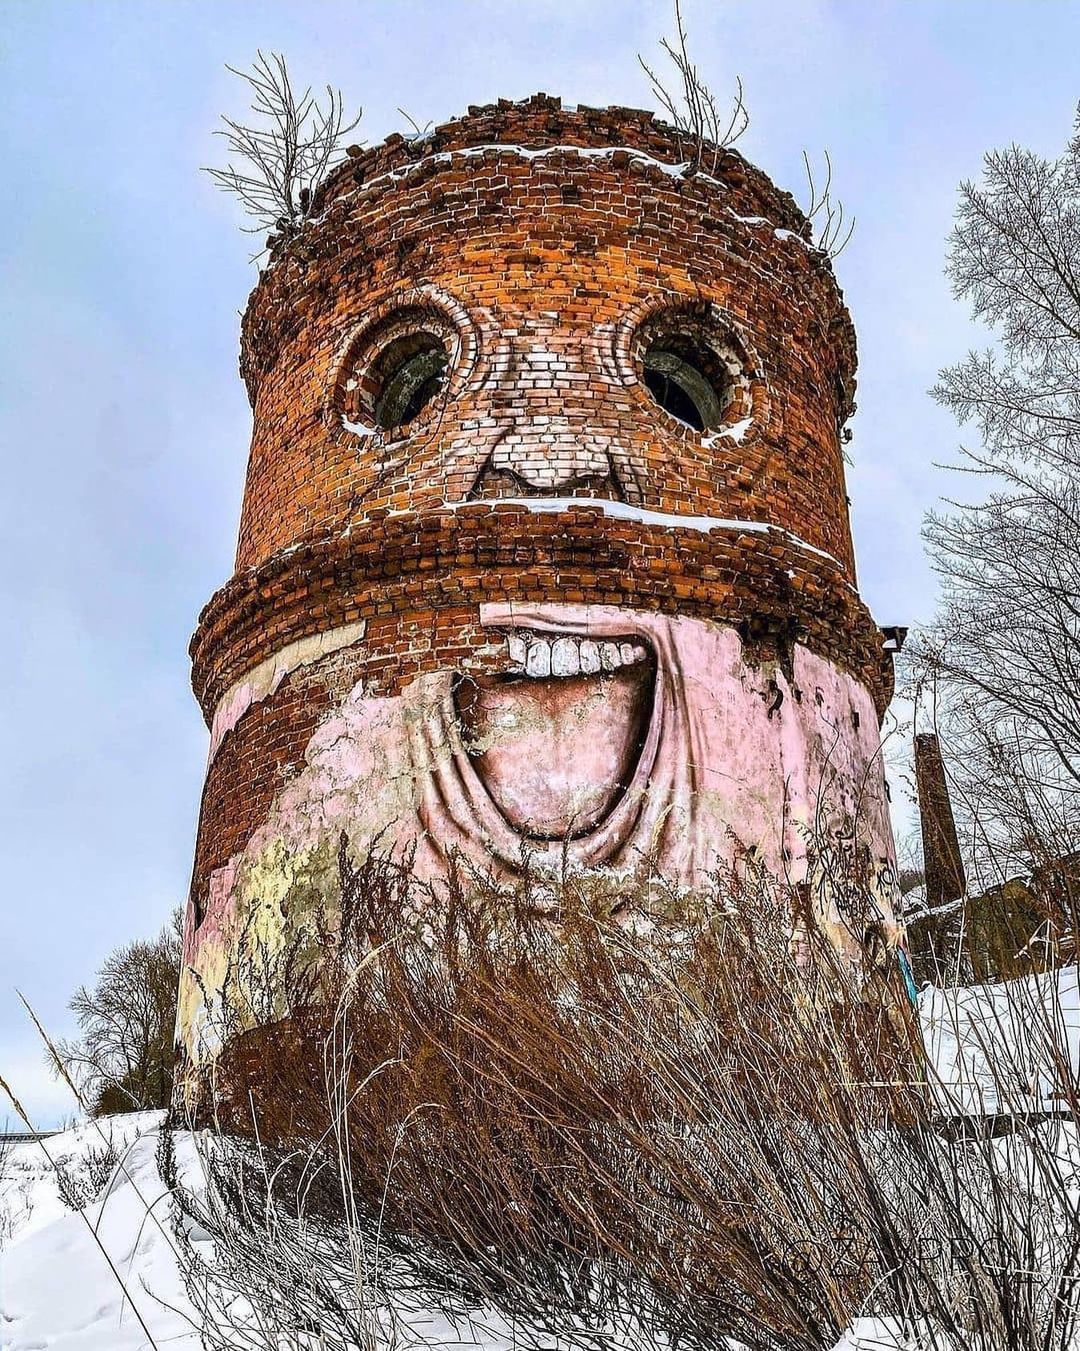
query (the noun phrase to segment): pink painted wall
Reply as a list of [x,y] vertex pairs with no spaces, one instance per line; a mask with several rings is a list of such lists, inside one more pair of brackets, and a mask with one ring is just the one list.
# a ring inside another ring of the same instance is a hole
[[[520,869],[524,851],[536,867],[576,867],[659,874],[689,888],[712,871],[752,855],[778,877],[803,882],[821,849],[862,850],[885,927],[893,937],[893,856],[875,710],[867,690],[835,666],[796,644],[787,673],[775,663],[749,665],[738,633],[725,625],[606,607],[480,605],[480,621],[504,647],[505,666],[480,682],[448,669],[424,674],[394,697],[371,697],[359,679],[329,712],[306,747],[303,760],[241,852],[213,874],[206,918],[185,940],[186,960],[200,978],[184,977],[180,1031],[193,1054],[213,1050],[206,1019],[242,934],[257,936],[270,953],[294,940],[317,908],[336,909],[336,852],[343,831],[353,851],[415,848],[418,875],[437,880],[454,850],[508,878]],[[223,697],[223,728],[261,698],[274,698],[276,679]],[[858,944],[826,894],[821,895],[821,921],[842,947]],[[363,637],[345,655],[362,661]]]

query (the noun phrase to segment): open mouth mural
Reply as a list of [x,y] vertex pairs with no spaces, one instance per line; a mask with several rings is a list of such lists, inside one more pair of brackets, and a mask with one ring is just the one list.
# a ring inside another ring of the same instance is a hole
[[[854,830],[882,874],[877,888],[887,908],[892,876],[883,795],[857,796],[878,752],[871,696],[849,676],[802,647],[793,650],[794,676],[749,667],[740,635],[728,625],[613,606],[514,602],[481,603],[475,617],[487,640],[482,662],[425,670],[392,695],[381,695],[361,676],[326,714],[305,747],[302,765],[276,793],[267,813],[241,849],[211,875],[205,918],[188,937],[188,957],[204,986],[189,988],[182,1018],[187,1026],[224,980],[230,954],[245,934],[276,948],[299,942],[315,913],[335,910],[339,850],[358,858],[371,848],[406,860],[417,877],[438,886],[455,858],[501,879],[590,868],[690,888],[739,857],[753,857],[777,875],[798,882],[808,873],[817,837],[834,849]],[[824,892],[821,917],[840,946],[850,941]],[[363,657],[363,641],[354,644],[339,651]],[[840,727],[853,728],[847,742],[837,741]],[[329,645],[327,664],[343,660]]]
[[[697,763],[673,621],[665,617],[600,606],[483,604],[479,620],[501,647],[501,665],[482,677],[455,675],[428,693],[423,714],[412,722],[411,750],[428,837],[449,851],[482,842],[495,863],[516,871],[527,854],[532,865],[637,866],[663,846],[665,854],[692,854],[692,833],[688,829]],[[678,823],[677,843],[667,839]]]
[[634,778],[647,737],[653,709],[656,663],[651,644],[639,636],[595,637],[515,627],[505,638],[507,670],[498,676],[461,680],[454,691],[458,720],[477,773],[495,803],[513,827],[536,840],[570,839],[589,833],[611,812]]

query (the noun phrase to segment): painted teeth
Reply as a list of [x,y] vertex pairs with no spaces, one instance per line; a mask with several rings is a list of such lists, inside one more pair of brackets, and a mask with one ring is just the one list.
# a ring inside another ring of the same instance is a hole
[[553,638],[538,633],[517,631],[507,635],[507,651],[511,669],[532,678],[562,677],[608,673],[648,660],[648,650],[643,643],[629,640],[618,642],[563,636]]
[[597,674],[601,669],[601,663],[599,646],[595,641],[586,639],[579,642],[579,649],[580,669],[582,674]]
[[556,676],[569,676],[579,674],[580,670],[580,660],[576,644],[570,638],[558,638],[551,646],[551,673]]
[[546,641],[540,641],[529,644],[526,662],[526,674],[531,677],[548,677],[551,673],[551,661],[552,655],[551,644]]

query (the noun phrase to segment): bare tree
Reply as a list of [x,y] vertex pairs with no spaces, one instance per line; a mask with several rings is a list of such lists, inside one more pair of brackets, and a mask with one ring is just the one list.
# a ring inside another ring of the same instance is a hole
[[345,137],[358,125],[363,111],[347,122],[341,92],[326,85],[324,104],[307,88],[300,97],[294,93],[283,56],[273,53],[265,56],[260,50],[250,72],[227,68],[251,87],[254,126],[223,117],[224,127],[214,134],[224,137],[230,153],[242,162],[239,168],[231,161],[223,168],[205,169],[222,188],[234,194],[255,223],[245,231],[258,234],[268,230],[287,237],[294,235],[311,212],[317,190],[339,154]]
[[92,987],[80,986],[69,1003],[81,1029],[78,1037],[57,1043],[49,1061],[59,1059],[78,1087],[81,1097],[96,1115],[169,1107],[172,1090],[176,1008],[180,966],[182,913],[178,908],[170,922],[154,940],[138,940],[113,951],[104,962]]
[[660,46],[676,67],[681,87],[671,90],[640,54],[638,60],[649,79],[654,94],[678,131],[689,143],[689,162],[687,172],[691,174],[702,171],[708,163],[709,171],[715,173],[722,152],[736,143],[749,126],[749,115],[745,105],[741,79],[737,79],[737,87],[730,114],[724,115],[715,96],[701,78],[689,54],[687,37],[679,0],[675,0],[674,9],[676,32],[675,45],[663,38]]
[[964,448],[958,469],[972,479],[974,501],[954,502],[929,517],[924,533],[943,588],[938,616],[912,647],[912,689],[940,726],[951,761],[954,793],[974,851],[1004,867],[1035,866],[1076,849],[1080,835],[1080,120],[1066,153],[1052,161],[1016,145],[986,155],[982,183],[963,183],[947,269],[956,296],[970,301],[974,317],[991,328],[995,344],[942,371],[933,395],[960,420],[977,427],[981,446]]
[[804,152],[803,157],[807,181],[808,196],[805,211],[808,220],[816,223],[816,247],[832,259],[837,258],[850,241],[855,229],[855,217],[848,219],[842,202],[832,195],[832,163],[829,153],[826,149],[824,153],[825,169],[824,183],[820,187],[815,180],[809,156]]

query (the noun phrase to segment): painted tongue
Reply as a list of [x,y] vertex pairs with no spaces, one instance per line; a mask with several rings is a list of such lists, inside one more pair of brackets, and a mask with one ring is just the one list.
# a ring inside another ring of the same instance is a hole
[[503,815],[521,833],[536,839],[556,839],[580,836],[595,828],[613,808],[633,775],[651,716],[654,667],[643,651],[608,673],[545,675],[533,647],[534,675],[513,675],[483,684],[463,683],[456,694],[459,717],[479,775]]

